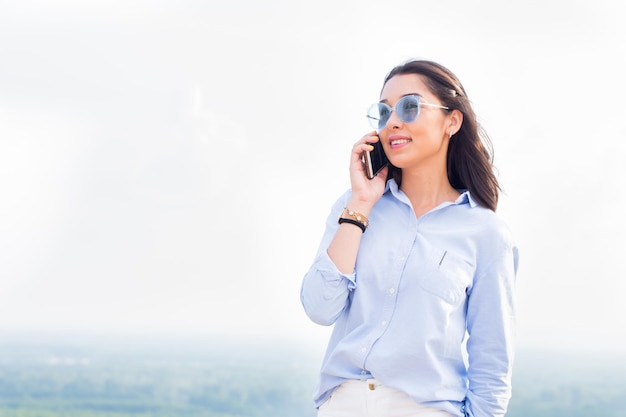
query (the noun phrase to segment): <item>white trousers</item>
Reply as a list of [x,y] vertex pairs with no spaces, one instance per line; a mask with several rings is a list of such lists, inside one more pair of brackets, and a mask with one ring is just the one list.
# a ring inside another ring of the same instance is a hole
[[385,386],[375,379],[367,380],[350,380],[341,384],[333,393],[319,408],[317,416],[322,417],[454,417],[453,415],[441,409],[423,406],[417,403],[406,394],[402,392]]

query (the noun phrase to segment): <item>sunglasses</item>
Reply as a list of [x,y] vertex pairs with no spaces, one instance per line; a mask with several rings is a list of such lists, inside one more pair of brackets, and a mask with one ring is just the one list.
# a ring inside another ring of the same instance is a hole
[[369,109],[366,116],[371,126],[376,130],[384,128],[387,124],[393,111],[395,111],[399,119],[404,123],[410,123],[417,119],[419,115],[421,106],[426,106],[439,108],[449,110],[449,107],[433,104],[421,102],[420,96],[414,95],[410,95],[402,98],[395,104],[395,109],[384,103],[374,103]]

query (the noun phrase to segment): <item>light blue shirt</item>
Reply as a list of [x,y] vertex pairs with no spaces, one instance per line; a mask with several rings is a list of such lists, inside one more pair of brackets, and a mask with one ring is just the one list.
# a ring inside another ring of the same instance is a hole
[[478,205],[466,190],[455,202],[445,202],[416,219],[409,198],[389,179],[385,192],[369,215],[370,225],[363,235],[354,272],[350,274],[342,274],[328,256],[327,249],[338,227],[337,219],[350,197],[350,190],[336,201],[327,220],[326,227],[316,258],[302,281],[301,302],[308,316],[317,324],[334,326],[322,365],[320,379],[313,399],[318,408],[343,380],[375,378],[385,385],[405,392],[420,404],[442,408],[457,416],[492,417],[504,415],[511,395],[511,376],[513,355],[515,311],[515,280],[518,262],[518,252],[510,230],[494,212]]

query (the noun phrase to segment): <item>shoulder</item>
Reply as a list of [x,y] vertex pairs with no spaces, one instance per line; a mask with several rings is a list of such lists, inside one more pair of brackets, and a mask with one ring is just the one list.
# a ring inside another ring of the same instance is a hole
[[467,222],[468,228],[472,231],[477,242],[481,246],[494,249],[499,248],[508,250],[516,246],[514,234],[512,230],[507,223],[498,213],[479,205],[470,205],[465,206],[464,215],[464,221]]
[[479,275],[492,273],[494,270],[500,271],[496,276],[508,276],[513,279],[516,273],[519,257],[519,251],[513,231],[502,217],[497,213],[489,209],[482,207],[474,207],[476,219],[480,220],[479,224],[478,233],[475,235],[477,271]]

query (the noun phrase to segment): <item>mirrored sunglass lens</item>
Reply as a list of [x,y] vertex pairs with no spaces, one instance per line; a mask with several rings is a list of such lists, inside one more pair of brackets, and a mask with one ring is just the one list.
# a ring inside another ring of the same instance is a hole
[[407,123],[411,122],[415,120],[419,114],[419,99],[416,97],[408,96],[403,98],[398,102],[397,107],[398,116],[403,122]]
[[381,103],[379,103],[371,106],[367,116],[369,122],[371,126],[375,129],[380,129],[384,128],[390,116],[391,111],[389,107]]

